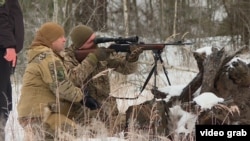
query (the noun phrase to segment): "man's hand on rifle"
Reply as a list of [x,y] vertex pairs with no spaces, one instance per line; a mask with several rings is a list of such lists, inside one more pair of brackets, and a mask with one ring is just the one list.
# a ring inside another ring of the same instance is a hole
[[134,62],[138,61],[139,55],[143,52],[143,48],[136,45],[132,45],[134,46],[130,46],[130,53],[127,53],[126,58],[127,61],[130,62]]

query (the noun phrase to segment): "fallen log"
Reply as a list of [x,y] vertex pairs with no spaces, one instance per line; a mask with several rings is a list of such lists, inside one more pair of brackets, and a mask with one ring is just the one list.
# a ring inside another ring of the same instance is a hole
[[[200,93],[207,92],[212,92],[226,100],[224,109],[222,108],[215,107],[210,110],[205,111],[201,111],[197,123],[200,124],[250,124],[250,64],[248,64],[243,61],[239,60],[235,62],[230,66],[227,65],[230,61],[245,50],[245,46],[233,52],[226,52],[223,47],[222,49],[212,48],[212,53],[209,55],[201,53],[195,52],[193,54],[196,60],[199,71],[197,74],[183,90],[180,96],[174,97],[167,102],[163,101],[160,103],[158,103],[154,100],[135,106],[131,106],[127,112],[127,120],[133,120],[137,121],[142,120],[140,127],[145,127],[146,124],[148,128],[149,127],[153,127],[149,124],[153,122],[151,120],[151,116],[147,115],[145,118],[145,112],[150,113],[154,110],[150,110],[154,104],[159,106],[156,106],[155,111],[161,111],[159,115],[162,115],[162,120],[164,120],[160,126],[153,126],[154,132],[158,132],[169,136],[170,131],[168,126],[174,123],[171,123],[169,115],[169,108],[173,106],[176,103],[188,103],[192,101],[194,96],[193,94],[200,88],[201,89]],[[156,89],[152,91],[156,98],[165,99],[167,94]],[[195,107],[193,102],[184,110],[190,111],[194,111]],[[134,111],[137,116],[134,116]],[[238,107],[239,111],[238,109],[234,107]]]
[[179,97],[180,102],[185,102],[192,101],[193,95],[194,91],[195,93],[201,86],[201,93],[204,92],[216,92],[216,88],[215,83],[217,82],[218,78],[222,73],[224,69],[225,64],[227,63],[234,57],[238,54],[245,50],[245,47],[243,47],[238,50],[234,52],[230,53],[226,53],[224,49],[225,48],[220,49],[220,50],[216,48],[212,48],[212,54],[207,56],[203,53],[199,53],[195,52],[193,53],[194,57],[196,60],[199,71],[199,72],[194,78],[183,90]]

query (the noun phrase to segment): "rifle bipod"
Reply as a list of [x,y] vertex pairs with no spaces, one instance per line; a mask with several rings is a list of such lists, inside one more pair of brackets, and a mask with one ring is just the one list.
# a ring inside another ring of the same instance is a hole
[[153,72],[154,74],[154,84],[152,92],[153,94],[155,93],[157,89],[157,84],[156,84],[157,82],[156,81],[158,61],[160,61],[160,62],[162,65],[163,70],[166,77],[169,85],[171,85],[168,75],[168,73],[164,65],[164,64],[163,60],[161,56],[162,50],[153,50],[154,56],[154,65],[149,74],[140,92],[141,94],[142,92],[145,88],[149,81],[152,76]]
[[[145,82],[144,83],[144,84],[140,91],[139,95],[135,96],[137,97],[132,98],[116,97],[114,98],[121,99],[125,99],[130,100],[137,99],[139,96],[143,91],[147,85],[149,81],[153,74],[154,72],[154,85],[152,90],[151,91],[153,95],[154,93],[155,97],[163,98],[166,98],[166,95],[158,91],[157,92],[157,88],[156,79],[158,62],[159,60],[162,65],[163,70],[166,77],[169,85],[171,85],[168,75],[168,73],[164,65],[164,64],[163,60],[161,56],[162,50],[154,50],[152,51],[154,54],[154,65],[147,77]],[[157,97],[156,94],[156,93],[158,93]]]

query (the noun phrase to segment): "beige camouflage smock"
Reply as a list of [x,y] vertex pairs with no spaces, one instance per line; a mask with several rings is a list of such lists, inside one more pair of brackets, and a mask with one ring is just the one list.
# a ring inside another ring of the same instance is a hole
[[17,106],[18,116],[19,118],[26,117],[43,117],[47,114],[49,114],[45,112],[59,113],[67,116],[69,108],[72,102],[78,102],[82,100],[83,94],[80,88],[74,86],[74,85],[69,79],[65,69],[61,60],[58,55],[57,55],[49,48],[40,44],[39,46],[33,46],[29,49],[28,54],[28,62],[23,78],[23,82],[21,90],[21,94],[20,99]]

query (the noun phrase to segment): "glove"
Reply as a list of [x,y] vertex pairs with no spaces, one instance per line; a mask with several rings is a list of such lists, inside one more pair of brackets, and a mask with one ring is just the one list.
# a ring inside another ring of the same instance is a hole
[[139,47],[135,45],[136,46],[131,46],[130,49],[130,53],[127,53],[126,58],[127,61],[130,62],[134,62],[138,61],[139,55],[143,52],[143,48],[141,47]]
[[89,108],[91,110],[95,110],[100,108],[101,107],[99,103],[92,97],[89,95],[88,95],[84,97],[83,102],[82,104]]
[[101,48],[97,48],[93,53],[94,55],[95,53],[95,55],[98,60],[99,61],[103,61],[107,59],[108,57],[109,59],[110,54],[115,51],[112,49],[108,49],[103,47]]

